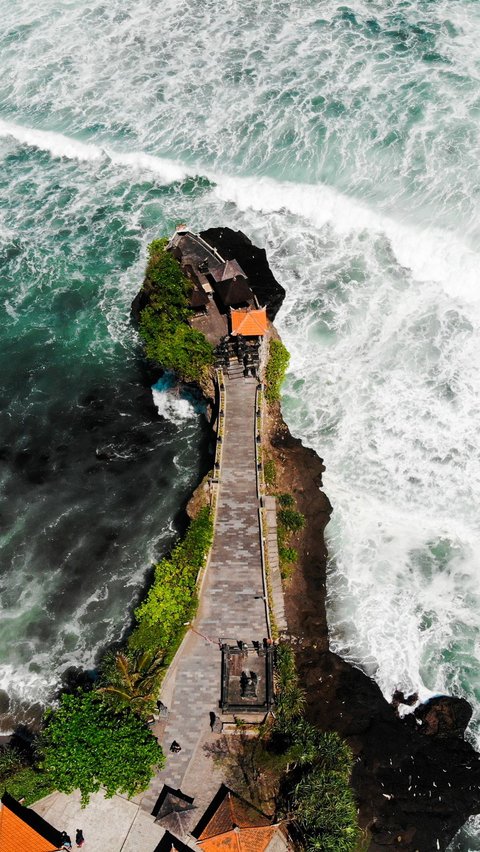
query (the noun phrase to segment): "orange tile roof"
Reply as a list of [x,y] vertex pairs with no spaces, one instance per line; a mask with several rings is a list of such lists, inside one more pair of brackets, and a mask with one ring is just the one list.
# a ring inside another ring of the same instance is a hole
[[271,825],[271,820],[263,813],[224,786],[217,795],[217,805],[211,817],[201,830],[197,841],[203,852],[264,852],[278,829],[277,825]]
[[267,826],[265,827],[237,828],[213,837],[198,841],[198,844],[204,852],[265,852],[271,840],[279,826]]
[[[0,809],[0,846],[1,852],[53,852],[59,848],[59,845],[54,845],[46,839],[3,803]],[[23,810],[28,811],[27,807]]]
[[231,321],[232,335],[253,336],[262,336],[266,333],[267,327],[267,323],[266,308],[259,309],[247,309],[231,310]]

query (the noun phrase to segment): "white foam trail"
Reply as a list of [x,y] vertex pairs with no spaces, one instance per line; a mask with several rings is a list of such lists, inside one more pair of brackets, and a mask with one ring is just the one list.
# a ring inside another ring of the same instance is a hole
[[84,162],[99,162],[109,160],[114,164],[136,171],[145,171],[153,173],[167,183],[185,179],[189,173],[187,169],[174,161],[158,157],[142,152],[118,152],[108,146],[100,146],[93,143],[86,143],[56,132],[40,130],[26,127],[0,119],[0,136],[14,138],[19,144],[26,145],[48,152],[54,157],[78,160]]
[[439,228],[419,226],[395,221],[392,217],[379,214],[368,207],[322,184],[315,185],[280,182],[267,178],[230,178],[212,175],[217,183],[213,193],[225,202],[234,202],[241,211],[253,210],[268,213],[287,211],[304,220],[320,231],[327,226],[333,227],[336,233],[345,236],[351,233],[367,231],[385,235],[388,239],[396,257],[401,265],[410,269],[416,281],[439,281],[451,296],[457,296],[470,301],[480,301],[478,254],[456,234]]
[[[233,202],[242,211],[254,210],[265,213],[287,211],[306,220],[318,230],[330,225],[341,235],[365,230],[386,236],[400,264],[410,269],[418,281],[440,281],[448,293],[470,301],[480,301],[478,255],[454,233],[435,227],[419,227],[385,216],[323,184],[300,184],[266,178],[245,178],[225,175],[199,166],[189,169],[173,161],[142,152],[119,152],[109,148],[79,141],[55,132],[28,128],[0,119],[0,136],[13,137],[19,143],[49,151],[53,156],[89,162],[100,162],[107,159],[116,165],[136,171],[151,172],[167,183],[185,179],[190,174],[202,174],[215,183],[213,194],[223,202]],[[461,270],[460,274],[452,276],[452,269]]]

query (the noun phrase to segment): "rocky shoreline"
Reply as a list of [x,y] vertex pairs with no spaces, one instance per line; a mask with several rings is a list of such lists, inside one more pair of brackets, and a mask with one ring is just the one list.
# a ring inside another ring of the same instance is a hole
[[[299,553],[298,567],[285,590],[286,615],[295,650],[301,681],[307,692],[308,718],[325,730],[335,730],[348,741],[356,757],[352,781],[359,806],[360,824],[368,832],[370,852],[380,852],[386,848],[414,852],[443,851],[470,816],[480,811],[480,757],[463,737],[472,712],[466,700],[447,696],[433,699],[404,718],[398,715],[398,704],[409,701],[399,694],[391,705],[385,698],[376,683],[361,671],[330,651],[326,610],[326,579],[327,551],[324,532],[333,509],[322,489],[323,459],[291,435],[278,405],[271,410],[266,425],[269,452],[276,462],[279,487],[294,493],[299,509],[308,520],[296,543]],[[284,298],[284,291],[273,277],[264,251],[255,248],[244,234],[225,229],[209,229],[201,234],[226,257],[236,257],[252,278],[252,288],[262,303],[268,302],[270,319],[274,319]],[[257,280],[263,283],[260,291],[250,270],[246,268],[249,263],[255,268]]]
[[[445,696],[434,699],[403,718],[398,714],[399,705],[410,701],[399,693],[389,704],[374,681],[357,668],[330,651],[326,608],[327,550],[324,533],[333,509],[322,488],[323,459],[292,436],[277,405],[271,407],[266,419],[264,439],[269,456],[275,459],[279,490],[293,492],[299,510],[306,516],[306,526],[294,542],[299,554],[298,564],[284,591],[288,628],[296,654],[301,683],[307,689],[307,718],[324,730],[335,730],[349,742],[356,758],[352,781],[359,807],[359,820],[366,837],[364,848],[374,852],[389,849],[407,852],[435,852],[445,849],[470,816],[480,811],[480,757],[463,737],[471,715],[470,705],[463,699]],[[268,317],[273,322],[286,294],[272,274],[264,250],[255,247],[243,233],[224,228],[212,228],[200,234],[227,259],[237,259],[247,274],[252,288],[261,304],[267,304]],[[132,304],[132,316],[137,319],[149,296],[141,290]],[[215,419],[213,389],[206,385],[201,390],[207,400],[212,424]],[[202,483],[193,496],[190,506],[204,498]],[[270,334],[278,336],[273,326]]]

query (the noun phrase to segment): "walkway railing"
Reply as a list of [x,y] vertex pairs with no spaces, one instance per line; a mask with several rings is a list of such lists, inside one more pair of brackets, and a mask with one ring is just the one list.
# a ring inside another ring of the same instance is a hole
[[[287,632],[287,624],[285,614],[282,582],[281,578],[277,534],[275,498],[266,496],[265,469],[265,459],[262,445],[264,406],[264,390],[263,385],[259,384],[256,391],[255,404],[255,450],[257,494],[259,501],[258,509],[261,547],[262,569],[264,594],[266,601],[267,621],[270,637],[277,638],[279,634]],[[273,503],[273,518],[272,507],[267,511],[266,502]],[[270,516],[271,524],[267,523]]]
[[262,384],[258,384],[256,389],[255,400],[254,423],[255,459],[256,477],[256,484],[257,496],[259,500],[258,511],[262,575],[263,595],[265,603],[265,609],[268,634],[268,638],[272,638],[272,628],[270,615],[271,605],[271,599],[268,581],[268,561],[265,543],[265,537],[263,511],[261,503],[261,499],[264,492],[263,454],[261,441],[262,437],[263,417],[263,388]]
[[[220,486],[224,439],[225,435],[225,424],[227,400],[226,396],[224,376],[223,372],[221,368],[216,368],[215,372],[218,394],[218,406],[217,437],[216,441],[213,474],[209,481],[210,487],[210,506],[212,514],[212,522],[215,535],[215,530],[217,518],[218,498]],[[199,596],[201,591],[210,560],[213,544],[213,540],[210,549],[204,565],[198,572],[196,582],[197,592]]]

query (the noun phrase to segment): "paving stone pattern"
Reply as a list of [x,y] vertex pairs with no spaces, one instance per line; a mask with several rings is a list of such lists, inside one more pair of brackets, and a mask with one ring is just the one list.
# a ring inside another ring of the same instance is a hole
[[[165,783],[207,803],[218,788],[221,778],[212,761],[204,758],[205,746],[214,739],[210,729],[210,713],[219,713],[221,669],[220,639],[262,640],[268,635],[261,562],[258,505],[256,490],[254,429],[256,380],[236,377],[225,378],[226,398],[226,416],[215,533],[210,560],[203,585],[198,613],[192,630],[188,633],[164,683],[161,697],[169,710],[167,722],[159,738],[167,756],[166,768],[154,779],[141,801],[142,808],[151,812]],[[182,746],[179,753],[169,753],[169,747],[174,739]]]

